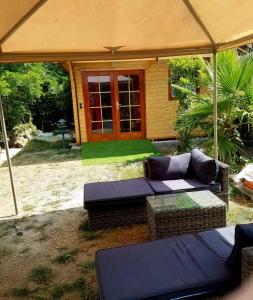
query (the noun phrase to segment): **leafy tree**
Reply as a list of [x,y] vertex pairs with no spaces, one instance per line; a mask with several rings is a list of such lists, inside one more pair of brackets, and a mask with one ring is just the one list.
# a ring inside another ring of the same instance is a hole
[[44,65],[46,72],[46,77],[51,79],[48,81],[44,81],[43,88],[43,92],[42,96],[38,98],[36,102],[32,103],[30,107],[33,116],[33,120],[39,129],[46,130],[50,130],[54,125],[60,118],[64,118],[68,123],[72,123],[73,116],[70,84],[69,77],[65,70],[56,64],[46,63]]
[[[253,82],[252,78],[253,72],[253,55],[250,54],[242,56],[238,56],[236,50],[229,50],[218,54],[217,61],[218,97],[217,101],[218,109],[218,136],[219,158],[224,161],[231,162],[238,158],[240,150],[243,144],[240,133],[242,126],[246,126],[248,130],[251,128],[253,120]],[[213,106],[212,97],[205,95],[198,95],[190,90],[187,90],[187,99],[188,107],[181,112],[176,123],[176,128],[180,134],[182,140],[185,145],[189,145],[190,136],[192,129],[199,128],[207,132],[208,136],[208,140],[206,144],[209,150],[213,150]],[[211,65],[207,65],[208,76],[211,81],[213,77]],[[213,92],[210,89],[210,94]]]
[[[68,75],[57,64],[51,63],[26,63],[24,64],[0,64],[0,92],[3,97],[3,104],[5,112],[6,123],[7,131],[12,134],[13,128],[20,124],[31,122],[34,119],[36,125],[41,126],[41,114],[44,120],[49,118],[53,118],[56,116],[51,114],[53,110],[62,115],[62,111],[67,108],[64,108],[65,102],[71,103],[71,97],[63,97],[67,92],[69,95],[69,82]],[[60,101],[62,106],[59,106]],[[50,122],[56,121],[55,119]]]
[[171,71],[171,75],[169,78],[170,83],[173,89],[173,94],[175,98],[180,100],[181,107],[187,106],[186,102],[189,90],[195,93],[202,87],[207,85],[209,82],[209,78],[208,73],[206,69],[205,62],[202,58],[177,58],[169,60],[169,67]]

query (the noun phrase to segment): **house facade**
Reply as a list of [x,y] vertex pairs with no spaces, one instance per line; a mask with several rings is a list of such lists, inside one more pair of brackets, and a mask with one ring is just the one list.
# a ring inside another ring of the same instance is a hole
[[178,101],[173,99],[169,96],[168,73],[168,67],[167,60],[159,60],[152,59],[148,60],[117,61],[111,62],[83,62],[67,63],[63,66],[69,71],[71,83],[76,139],[77,144],[85,142],[136,139],[146,138],[153,140],[176,138],[177,134],[174,128],[178,106]]

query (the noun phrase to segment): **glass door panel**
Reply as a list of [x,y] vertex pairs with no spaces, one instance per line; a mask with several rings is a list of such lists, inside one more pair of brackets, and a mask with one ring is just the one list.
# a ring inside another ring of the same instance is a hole
[[103,136],[109,138],[108,134],[111,135],[114,133],[113,110],[114,108],[113,103],[112,82],[110,74],[106,75],[86,75],[88,94],[88,107],[85,109],[88,110],[88,119],[91,124],[89,125],[90,131],[90,135],[92,140],[99,140],[103,139]]
[[126,74],[126,75],[117,75],[118,90],[118,94],[120,123],[120,131],[125,133],[127,132],[131,133],[132,132],[141,132],[141,96],[140,83],[140,79],[139,75],[131,75]]

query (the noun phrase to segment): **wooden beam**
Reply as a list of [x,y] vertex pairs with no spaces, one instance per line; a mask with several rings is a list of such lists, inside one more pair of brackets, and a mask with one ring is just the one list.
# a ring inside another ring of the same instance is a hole
[[216,50],[216,44],[205,24],[204,24],[199,15],[191,3],[190,0],[183,0],[183,1],[188,9],[190,13],[194,18],[201,28],[205,34],[208,38],[212,45],[214,50]]
[[182,48],[174,49],[147,50],[135,51],[119,51],[113,54],[108,52],[95,52],[91,53],[73,52],[35,53],[2,53],[0,56],[0,63],[15,62],[53,62],[80,61],[96,61],[107,60],[111,61],[115,60],[138,59],[152,58],[163,57],[170,57],[179,56],[207,54],[213,53],[213,48],[207,45],[203,45],[198,47],[181,49]]
[[[81,144],[81,130],[80,125],[79,106],[77,89],[77,85],[73,68],[73,63],[71,62],[68,63],[69,67],[69,70],[71,87],[72,97],[72,101],[74,117],[75,128],[76,136],[76,142],[78,145]],[[74,104],[75,101],[75,106]]]
[[70,73],[70,65],[68,64],[71,64],[67,62],[63,62],[58,64],[59,65],[68,73]]
[[0,45],[2,45],[5,41],[9,39],[11,35],[13,35],[28,19],[43,5],[48,1],[46,0],[39,0],[37,4],[30,9],[13,27],[4,35],[0,41]]
[[245,36],[241,38],[228,42],[217,44],[217,50],[221,51],[229,48],[233,48],[247,44],[253,42],[253,34],[252,34]]

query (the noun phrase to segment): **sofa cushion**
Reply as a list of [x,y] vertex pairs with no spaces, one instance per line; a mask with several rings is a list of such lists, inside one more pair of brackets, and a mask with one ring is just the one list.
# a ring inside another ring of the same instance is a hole
[[194,175],[201,181],[206,184],[210,184],[215,181],[218,174],[219,168],[218,164],[215,159],[213,159],[207,156],[197,149],[193,149],[191,155],[191,168],[190,168]]
[[126,203],[135,203],[139,201],[145,201],[146,196],[151,196],[155,194],[144,178],[137,178],[135,179],[123,180],[119,181],[103,182],[89,183],[84,185],[84,206],[86,209],[104,206],[107,205],[114,205]]
[[194,191],[209,190],[213,192],[217,192],[221,190],[221,187],[219,183],[214,183],[210,185],[205,184],[202,182],[195,178],[187,178],[189,179],[168,180],[151,180],[147,179],[147,181],[150,185],[156,194],[161,194],[172,193],[181,192]]
[[180,155],[163,157],[153,157],[148,159],[149,170],[150,178],[154,180],[180,179],[186,177],[189,167],[191,157],[191,153],[185,153]]
[[235,241],[233,249],[230,255],[227,260],[227,265],[233,269],[236,273],[241,275],[242,257],[242,249],[246,247],[252,247],[253,245],[253,223],[248,224],[236,225],[235,230]]
[[149,170],[149,175],[151,179],[157,180],[161,180],[167,177],[167,170],[168,170],[171,158],[170,156],[165,156],[163,157],[151,157],[147,159]]
[[[204,241],[201,236],[195,235],[184,235],[173,238],[170,238],[134,245],[104,250],[99,250],[96,254],[96,269],[101,296],[101,299],[108,300],[164,299],[172,299],[190,296],[200,294],[205,294],[219,292],[230,289],[235,286],[236,282],[231,271],[226,264]],[[223,251],[223,247],[227,247],[227,243],[224,239],[220,239],[220,235],[218,231],[213,231],[213,240],[218,239],[219,246],[217,249],[218,253]],[[227,251],[228,256],[232,246]]]

